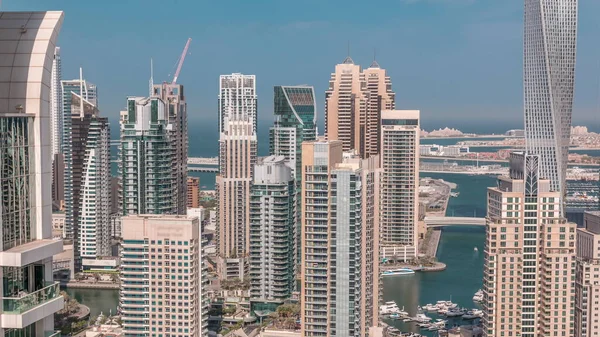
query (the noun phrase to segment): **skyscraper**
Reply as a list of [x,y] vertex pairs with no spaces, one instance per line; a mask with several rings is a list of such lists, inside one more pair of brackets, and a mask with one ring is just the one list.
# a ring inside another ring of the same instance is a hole
[[120,275],[121,282],[120,301],[120,310],[122,317],[123,333],[127,336],[153,336],[164,335],[193,337],[198,336],[207,337],[206,322],[208,312],[203,311],[203,271],[205,263],[203,258],[199,222],[198,218],[179,215],[136,215],[123,217],[123,240]]
[[369,336],[369,328],[378,325],[379,263],[378,253],[379,239],[377,231],[379,186],[378,181],[382,171],[378,169],[377,156],[364,161],[357,157],[350,157],[343,163],[342,141],[319,139],[312,142],[304,142],[302,149],[302,174],[304,178],[302,196],[302,214],[301,313],[301,336]]
[[75,213],[73,176],[72,129],[72,93],[82,97],[91,104],[98,107],[97,90],[95,85],[83,79],[81,68],[80,70],[80,79],[68,80],[61,81],[62,106],[63,110],[62,116],[63,120],[61,153],[64,157],[64,174],[63,178],[64,186],[63,190],[65,209],[65,229],[64,237],[68,240],[76,240],[77,235],[75,225]]
[[0,34],[3,38],[0,48],[0,60],[12,60],[1,69],[3,73],[11,76],[0,76],[0,87],[6,89],[0,101],[0,197],[1,209],[0,220],[2,243],[0,250],[2,257],[0,265],[3,281],[0,285],[3,301],[1,324],[3,336],[38,336],[54,328],[54,314],[64,307],[64,299],[59,293],[59,282],[53,282],[52,257],[62,251],[62,241],[52,239],[52,219],[51,176],[52,155],[49,95],[53,53],[63,19],[63,13],[58,11],[46,12],[0,12]]
[[342,141],[344,151],[349,151],[354,149],[360,154],[361,146],[361,140],[366,138],[364,127],[362,129],[360,123],[361,117],[365,117],[367,101],[365,89],[361,83],[361,67],[355,64],[349,56],[340,64],[336,65],[335,72],[331,74],[329,88],[326,92],[325,117],[325,136],[329,139]]
[[484,254],[483,307],[483,324],[485,336],[520,336],[524,337],[564,335],[573,337],[573,288],[576,224],[568,222],[560,215],[561,193],[552,190],[550,181],[539,176],[541,162],[539,156],[513,152],[510,159],[510,176],[499,176],[497,186],[488,188],[488,221],[486,229],[486,242]]
[[168,130],[167,104],[161,99],[157,97],[129,97],[127,103],[128,109],[125,115],[126,120],[121,122],[120,172],[122,187],[122,215],[143,214],[177,214],[176,195],[178,189],[173,187],[176,183],[176,173],[173,169],[173,161],[175,161],[175,147],[172,142]]
[[398,260],[406,261],[416,257],[418,249],[418,210],[419,166],[420,112],[416,110],[397,110],[395,111],[382,111],[381,124],[381,148],[380,152],[381,166],[384,171],[382,183],[381,212],[381,241],[383,257]]
[[110,159],[110,130],[107,117],[99,117],[100,113],[96,106],[72,92],[71,102],[72,120],[72,170],[74,219],[76,240],[75,261],[76,269],[79,269],[80,262],[78,258],[93,260],[103,256],[110,256],[110,231],[111,194]]
[[361,127],[364,132],[364,137],[361,141],[359,148],[363,157],[366,158],[378,154],[380,150],[381,130],[381,114],[382,110],[394,110],[395,106],[395,94],[392,90],[391,80],[384,69],[383,70],[375,60],[368,69],[363,70],[362,79],[367,95],[366,113],[363,122],[361,119]]
[[252,132],[257,133],[257,106],[256,79],[255,75],[246,75],[238,73],[233,73],[232,75],[220,75],[220,88],[218,101],[219,109],[219,120],[218,125],[220,133],[227,131],[227,120],[249,120],[253,125]]
[[576,54],[577,16],[577,0],[526,0],[524,15],[524,102],[525,124],[526,152],[540,156],[540,175],[550,180],[552,190],[561,192],[564,196],[566,192],[566,173],[570,140]]
[[344,151],[354,150],[364,159],[379,153],[381,110],[393,110],[395,106],[395,95],[391,87],[391,79],[375,60],[368,69],[362,70],[359,65],[355,65],[351,58],[347,57],[342,64],[336,65],[335,71],[331,76],[329,88],[326,92],[326,109],[325,113],[326,125],[325,133],[328,138],[342,140],[344,145]]
[[588,337],[600,335],[600,323],[597,321],[600,314],[600,307],[596,303],[600,297],[600,211],[593,211],[584,213],[584,228],[577,228],[577,253],[575,277],[575,305],[574,336]]
[[275,301],[281,303],[290,297],[295,287],[295,254],[296,202],[295,183],[290,162],[282,156],[272,156],[262,159],[256,166],[251,190],[250,209],[250,255],[249,259],[250,293],[251,298],[258,301]]
[[247,120],[227,120],[225,131],[220,134],[220,169],[216,181],[218,199],[217,226],[216,232],[217,236],[217,249],[220,259],[219,264],[220,278],[235,278],[243,279],[247,271],[247,259],[249,252],[250,191],[254,168],[257,158],[257,139],[252,121]]
[[310,86],[274,86],[274,112],[276,119],[274,125],[270,130],[270,155],[282,156],[292,164],[292,173],[296,182],[296,227],[295,234],[296,248],[295,246],[297,263],[299,266],[300,258],[300,217],[301,207],[300,203],[301,199],[301,152],[302,142],[315,140],[317,133],[317,126],[316,122],[317,116],[316,104],[314,92],[314,88]]
[[183,84],[163,83],[153,86],[153,93],[152,97],[158,97],[166,104],[168,120],[170,127],[167,129],[170,141],[173,147],[174,160],[172,164],[172,169],[175,176],[175,181],[173,187],[175,190],[175,197],[173,201],[176,214],[186,214],[187,204],[187,169],[188,147],[187,118],[187,105],[185,99]]
[[218,207],[217,229],[216,233],[219,258],[218,268],[221,278],[238,278],[243,279],[247,271],[247,259],[249,252],[249,216],[250,188],[257,157],[257,137],[256,132],[257,112],[256,80],[254,75],[234,74],[220,76],[219,112],[219,130],[220,134],[219,145],[219,174],[216,178]]

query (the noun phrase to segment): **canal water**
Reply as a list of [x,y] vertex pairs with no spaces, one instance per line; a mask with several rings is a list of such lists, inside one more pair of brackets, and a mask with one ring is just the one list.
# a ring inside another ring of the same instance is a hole
[[[485,227],[444,227],[437,253],[438,260],[447,264],[447,269],[440,272],[417,273],[413,275],[407,275],[383,278],[383,301],[395,301],[400,308],[404,307],[412,316],[416,315],[417,307],[440,300],[450,300],[462,307],[472,308],[476,307],[472,300],[473,294],[482,287],[483,268],[483,249],[485,237]],[[457,174],[431,174],[423,173],[422,176],[438,178],[458,184],[459,197],[450,198],[447,215],[484,217],[486,212],[486,188],[496,184],[496,178],[491,176],[473,176]],[[414,324],[388,320],[385,322],[405,332],[418,332],[427,336],[435,336],[434,332],[425,332]],[[451,326],[455,324],[470,324],[459,320],[450,321]],[[433,314],[425,313],[434,319],[443,318]],[[473,250],[477,247],[478,251]]]
[[118,290],[98,289],[78,289],[68,288],[66,291],[68,295],[75,299],[80,303],[90,307],[90,315],[92,318],[99,315],[102,311],[103,315],[107,315],[112,311],[115,315],[119,300]]
[[[441,272],[417,273],[413,275],[392,277],[383,279],[384,292],[382,297],[386,301],[394,300],[400,307],[404,307],[410,314],[415,315],[417,306],[435,302],[439,300],[450,300],[464,307],[475,307],[471,297],[481,287],[482,281],[483,249],[485,231],[483,227],[453,227],[444,229],[437,254],[438,259],[447,265],[447,269]],[[447,215],[484,217],[486,210],[486,187],[495,185],[496,177],[486,176],[472,176],[460,174],[439,174],[423,173],[422,177],[440,178],[458,185],[456,190],[460,195],[450,199]],[[118,290],[77,289],[67,289],[68,293],[82,303],[90,307],[92,317],[102,312],[106,315],[111,309],[114,314],[118,304]],[[400,321],[387,321],[403,331],[419,331],[417,326],[411,323],[405,324]],[[474,247],[478,248],[478,252],[474,252]],[[428,336],[434,335],[427,332]]]

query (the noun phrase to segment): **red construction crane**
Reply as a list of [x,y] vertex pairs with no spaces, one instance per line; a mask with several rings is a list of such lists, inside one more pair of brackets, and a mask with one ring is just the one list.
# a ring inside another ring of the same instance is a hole
[[189,38],[188,39],[185,46],[183,51],[179,59],[177,68],[173,79],[172,84],[176,84],[176,82],[178,78],[180,72],[186,55],[191,41],[193,39]]

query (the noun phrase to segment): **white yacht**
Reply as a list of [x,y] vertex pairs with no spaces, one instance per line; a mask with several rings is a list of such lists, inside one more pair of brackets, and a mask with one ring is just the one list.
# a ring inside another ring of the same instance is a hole
[[414,270],[413,270],[409,268],[401,268],[397,269],[394,269],[383,271],[381,275],[384,276],[388,276],[407,275],[413,274],[415,273]]

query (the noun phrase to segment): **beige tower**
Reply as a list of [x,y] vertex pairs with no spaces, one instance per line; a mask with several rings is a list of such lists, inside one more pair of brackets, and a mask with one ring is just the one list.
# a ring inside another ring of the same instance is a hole
[[343,151],[355,150],[361,158],[367,158],[379,153],[381,110],[393,110],[395,106],[395,95],[391,88],[391,81],[385,70],[380,68],[379,64],[374,61],[368,69],[362,70],[360,66],[354,64],[351,58],[347,57],[342,64],[336,65],[335,71],[331,76],[329,88],[326,92],[326,128],[325,133],[328,139],[343,141]]
[[302,219],[301,308],[302,336],[369,336],[369,328],[378,325],[379,280],[378,221],[379,182],[382,172],[378,167],[377,156],[366,160],[350,155],[343,160],[342,141],[321,139],[313,142],[304,142],[302,149]]
[[574,335],[584,337],[600,336],[600,324],[598,321],[600,314],[600,307],[598,303],[600,296],[600,211],[594,211],[584,213],[584,228],[577,228],[577,256],[575,276],[575,326]]
[[165,335],[188,337],[204,337],[208,335],[206,325],[208,313],[204,304],[206,287],[203,270],[205,263],[201,249],[199,218],[177,215],[135,215],[123,217],[123,238],[120,275],[121,284],[120,299],[120,310],[122,317],[124,335],[150,336]]
[[499,176],[497,187],[488,187],[488,220],[486,235],[483,290],[484,294],[483,306],[484,310],[483,324],[485,336],[519,336],[523,337],[546,336],[573,336],[573,302],[572,283],[574,275],[575,237],[576,224],[568,223],[560,214],[561,193],[551,191],[550,181],[539,177],[540,157],[521,153],[512,153],[510,165],[510,176]]
[[365,158],[378,154],[380,150],[381,128],[381,114],[382,110],[394,110],[395,106],[395,94],[392,90],[391,80],[384,69],[383,70],[375,60],[368,69],[364,69],[362,78],[367,94],[367,100],[366,113],[364,119],[364,123],[361,119],[361,129],[364,129],[364,137],[360,139],[359,153]]
[[[348,151],[355,149],[360,153],[360,144],[365,132],[364,123],[367,103],[366,94],[361,79],[361,67],[355,64],[351,58],[347,57],[342,64],[336,65],[335,72],[331,74],[329,88],[326,92],[325,121],[325,136],[329,139],[342,141],[343,147],[343,151]],[[363,122],[363,128],[361,129],[361,119]]]
[[417,254],[418,242],[418,201],[419,179],[419,162],[420,112],[416,110],[387,110],[382,112],[381,121],[381,148],[380,152],[381,166],[384,171],[382,183],[381,216],[381,256],[385,258],[402,261],[412,260]]
[[196,177],[188,176],[187,179],[187,208],[200,208],[200,178]]
[[217,248],[220,259],[219,266],[220,278],[225,279],[237,278],[243,279],[247,271],[247,259],[249,252],[249,214],[250,190],[257,153],[257,141],[253,122],[249,120],[227,120],[220,136],[220,171],[216,181],[218,197]]

